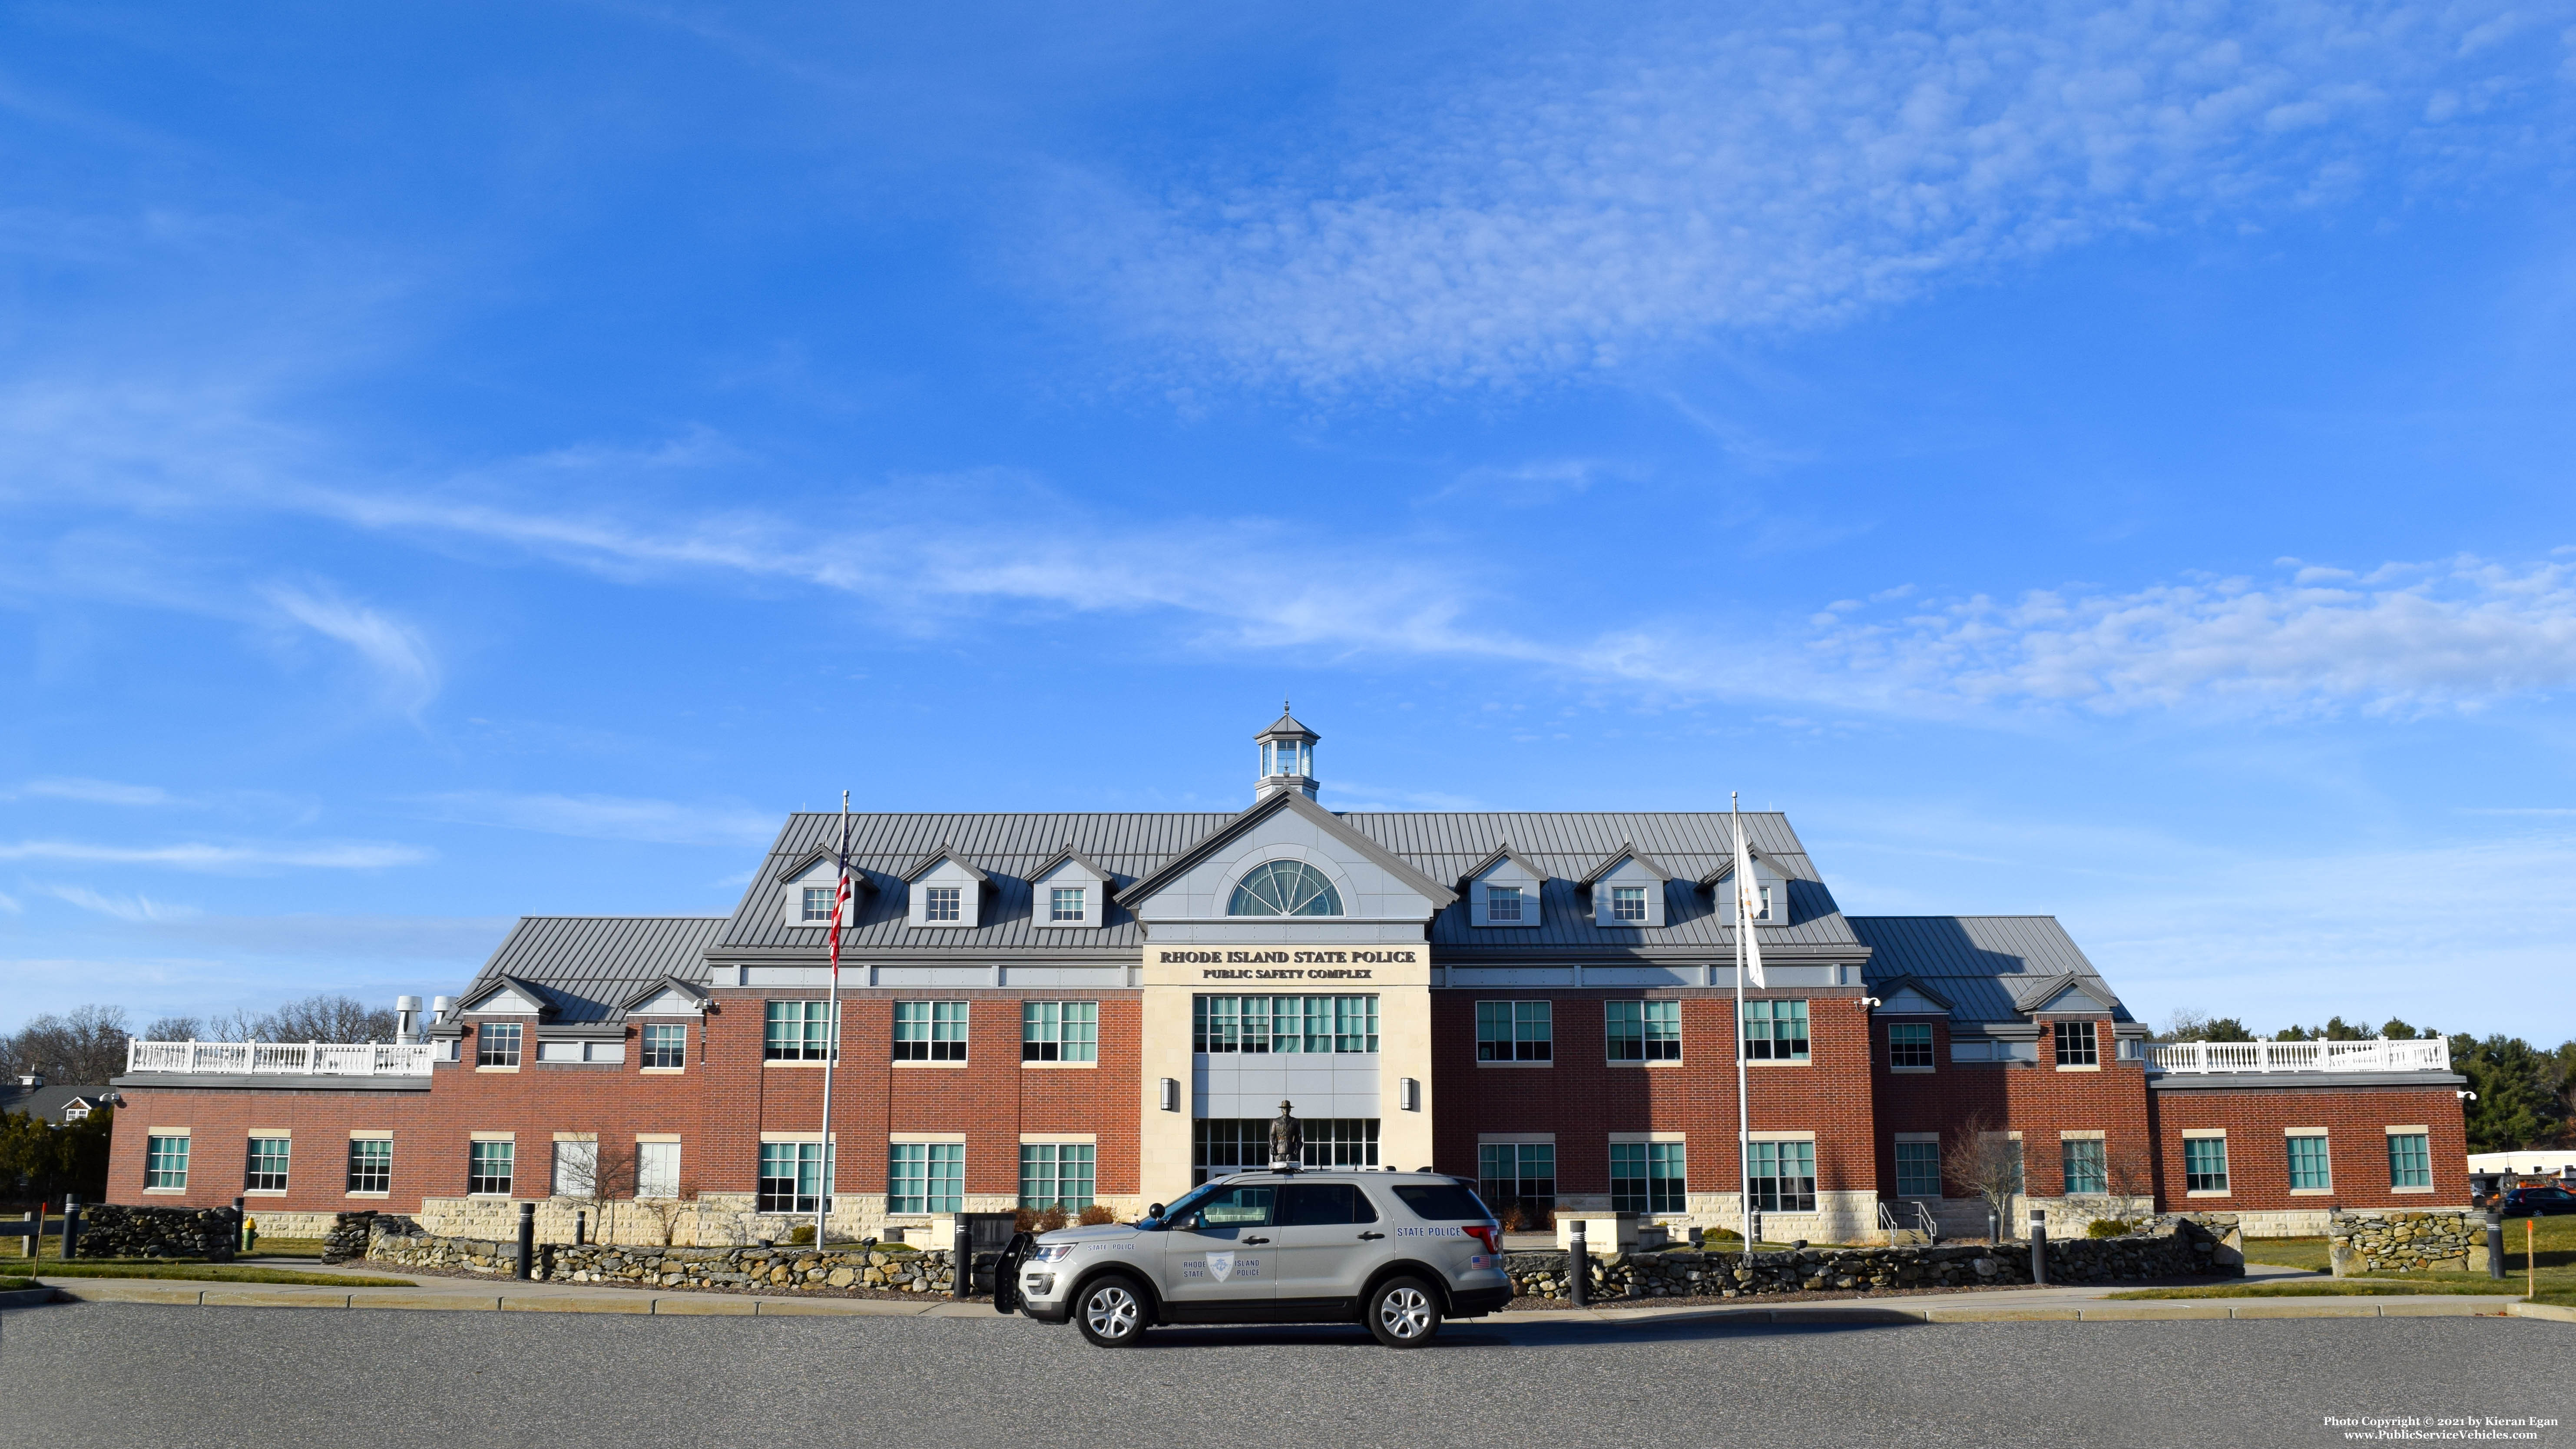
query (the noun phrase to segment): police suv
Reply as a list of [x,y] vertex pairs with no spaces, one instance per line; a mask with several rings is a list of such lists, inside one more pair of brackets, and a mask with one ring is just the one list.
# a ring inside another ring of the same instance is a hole
[[1432,1339],[1444,1317],[1477,1318],[1501,1308],[1513,1294],[1500,1262],[1500,1224],[1467,1183],[1447,1175],[1389,1170],[1285,1168],[1232,1175],[1209,1182],[1167,1208],[1158,1203],[1137,1223],[1070,1228],[1015,1242],[996,1275],[1024,1314],[1049,1324],[1073,1321],[1095,1346],[1134,1345],[1151,1325],[1197,1323],[1361,1322],[1388,1347],[1415,1347]]

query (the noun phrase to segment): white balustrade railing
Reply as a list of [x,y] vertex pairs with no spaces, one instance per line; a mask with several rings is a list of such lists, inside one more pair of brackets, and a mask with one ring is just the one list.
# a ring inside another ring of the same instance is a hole
[[433,1046],[429,1044],[209,1042],[129,1041],[128,1073],[232,1075],[421,1076],[431,1074]]
[[2447,1039],[2429,1038],[2414,1040],[2189,1042],[2154,1046],[2149,1062],[2153,1070],[2194,1074],[2225,1073],[2448,1071],[2450,1067]]

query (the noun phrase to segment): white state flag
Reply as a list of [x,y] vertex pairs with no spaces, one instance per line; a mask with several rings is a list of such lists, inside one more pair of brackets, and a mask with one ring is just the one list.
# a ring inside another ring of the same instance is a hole
[[1735,866],[1733,878],[1736,901],[1736,922],[1742,949],[1746,984],[1756,987],[1767,986],[1758,946],[1758,933],[1751,923],[1761,908],[1758,882],[1754,873],[1749,848],[1742,831],[1739,815],[1735,823]]

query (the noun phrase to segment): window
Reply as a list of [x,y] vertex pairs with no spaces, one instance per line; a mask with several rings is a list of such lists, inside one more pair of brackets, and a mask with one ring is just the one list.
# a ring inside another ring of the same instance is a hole
[[889,1147],[887,1212],[904,1214],[955,1213],[962,1207],[964,1143],[895,1143]]
[[245,1190],[250,1192],[283,1191],[287,1189],[291,1142],[291,1138],[254,1136],[249,1139]]
[[1211,1229],[1260,1227],[1272,1224],[1275,1187],[1268,1185],[1243,1185],[1213,1190],[1196,1198],[1187,1209],[1196,1213],[1200,1228]]
[[2329,1138],[2324,1135],[2296,1135],[2285,1138],[2291,1189],[2328,1190],[2332,1187],[2331,1178]]
[[1352,996],[1197,996],[1193,1003],[1193,1050],[1211,1053],[1290,1053],[1377,1052],[1378,1048],[1378,999],[1374,995]]
[[637,1199],[675,1199],[681,1196],[681,1143],[667,1142],[637,1142],[634,1194]]
[[966,1061],[969,1003],[965,1001],[899,1001],[894,1004],[893,1060],[959,1062]]
[[[1193,1122],[1193,1184],[1238,1171],[1268,1167],[1270,1156],[1268,1119],[1199,1119]],[[1380,1119],[1300,1119],[1303,1131],[1302,1165],[1310,1168],[1378,1166]]]
[[2194,1137],[2184,1139],[2186,1192],[2228,1192],[2227,1146],[2224,1137]]
[[1480,1001],[1476,1003],[1478,1061],[1483,1062],[1552,1062],[1552,1002],[1543,1001]]
[[1644,923],[1647,919],[1647,901],[1646,888],[1641,886],[1614,886],[1612,890],[1611,919],[1620,922]]
[[930,886],[925,889],[924,920],[931,922],[958,922],[962,920],[962,888],[957,886]]
[[349,1142],[347,1188],[349,1194],[389,1193],[393,1143],[388,1139],[354,1139]]
[[1605,1003],[1608,1060],[1615,1062],[1678,1061],[1681,1053],[1678,1001],[1612,1001]]
[[1472,1222],[1492,1218],[1493,1214],[1473,1192],[1454,1183],[1416,1186],[1399,1186],[1394,1189],[1395,1195],[1416,1217],[1426,1222]]
[[1929,1070],[1935,1066],[1933,1028],[1927,1023],[1895,1023],[1888,1028],[1889,1058],[1891,1068]]
[[2387,1137],[2387,1144],[2391,1186],[2395,1188],[2428,1188],[2432,1186],[2428,1135],[2391,1133]]
[[837,885],[821,886],[808,885],[802,888],[800,897],[802,922],[830,925],[834,919]]
[[1486,891],[1487,919],[1493,923],[1520,923],[1523,919],[1523,888],[1518,886],[1489,886]]
[[484,1023],[477,1027],[477,1067],[514,1067],[520,1066],[523,1026],[516,1023]]
[[1808,1002],[1804,1000],[1755,1000],[1746,1003],[1746,1053],[1749,1060],[1808,1060],[1810,1055]]
[[1054,887],[1050,889],[1049,922],[1069,922],[1080,923],[1086,919],[1087,887]]
[[1907,1197],[1939,1198],[1944,1194],[1938,1141],[1900,1141],[1894,1144],[1897,1195]]
[[1750,1143],[1753,1208],[1765,1212],[1815,1212],[1815,1145],[1810,1141]]
[[820,1143],[762,1143],[760,1147],[755,1210],[774,1213],[814,1213],[820,1206],[823,1189],[824,1145]]
[[1278,860],[1262,864],[1246,875],[1233,892],[1226,914],[1233,916],[1342,916],[1342,903],[1331,881],[1316,868],[1294,860]]
[[515,1145],[508,1141],[477,1141],[469,1143],[469,1168],[467,1186],[469,1195],[509,1196],[513,1189]]
[[145,1187],[155,1189],[184,1189],[186,1185],[190,1140],[189,1136],[149,1136],[147,1143]]
[[1020,1148],[1020,1207],[1038,1210],[1055,1207],[1074,1212],[1091,1205],[1095,1199],[1096,1149],[1092,1144],[1023,1143]]
[[827,1054],[830,1002],[817,1000],[773,1000],[765,1003],[764,1060],[822,1060]]
[[1350,1183],[1292,1183],[1282,1186],[1275,1200],[1275,1225],[1282,1227],[1313,1226],[1339,1226],[1379,1222],[1379,1215],[1366,1193]]
[[1479,1193],[1508,1226],[1517,1212],[1522,1224],[1541,1228],[1555,1208],[1556,1192],[1555,1149],[1553,1143],[1484,1143],[1479,1145]]
[[1655,1214],[1685,1212],[1685,1146],[1680,1143],[1649,1142],[1645,1143],[1613,1143],[1610,1147],[1611,1198],[1613,1211]]
[[2068,1139],[2061,1142],[2063,1191],[2066,1195],[2098,1195],[2108,1192],[2105,1140],[2100,1139]]
[[1097,1061],[1098,1002],[1026,1001],[1023,1005],[1023,1062],[1093,1062]]
[[597,1141],[568,1141],[559,1139],[553,1143],[553,1155],[551,1191],[553,1196],[586,1197],[591,1195],[597,1182],[598,1146]]
[[642,1066],[649,1069],[682,1069],[685,1065],[687,1027],[682,1024],[654,1024],[641,1027]]
[[2095,1022],[2078,1022],[2058,1022],[2053,1024],[2056,1060],[2058,1066],[2094,1066],[2100,1064]]

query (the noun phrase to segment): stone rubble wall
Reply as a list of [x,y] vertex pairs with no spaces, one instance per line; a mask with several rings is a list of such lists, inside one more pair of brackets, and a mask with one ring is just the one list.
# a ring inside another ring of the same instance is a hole
[[[771,1293],[811,1292],[857,1288],[906,1293],[947,1294],[953,1282],[948,1251],[896,1252],[845,1245],[824,1250],[791,1245],[707,1248],[620,1244],[557,1244],[538,1244],[531,1277],[540,1281],[681,1289],[725,1289]],[[369,1261],[392,1266],[515,1277],[517,1266],[517,1241],[450,1237],[433,1234],[409,1220],[392,1215],[349,1215],[369,1217],[365,1254]]]
[[2441,1210],[2337,1210],[2330,1215],[2326,1232],[2331,1270],[2336,1277],[2375,1272],[2437,1270],[2484,1273],[2489,1271],[2484,1214],[2472,1208]]
[[80,1208],[79,1258],[186,1258],[225,1262],[235,1259],[240,1234],[240,1214],[230,1207],[199,1209],[144,1207],[98,1204]]
[[[1679,1296],[1733,1297],[1806,1291],[1829,1292],[1981,1287],[2031,1283],[2030,1243],[1883,1247],[1815,1247],[1786,1252],[1676,1252],[1593,1255],[1586,1296],[1596,1301]],[[2050,1284],[2083,1284],[2194,1276],[2241,1276],[2242,1259],[2229,1253],[2224,1230],[2186,1218],[2173,1218],[2146,1232],[2108,1239],[2051,1240],[2045,1253]],[[1564,1300],[1570,1285],[1570,1254],[1559,1250],[1504,1254],[1503,1266],[1518,1296]]]

